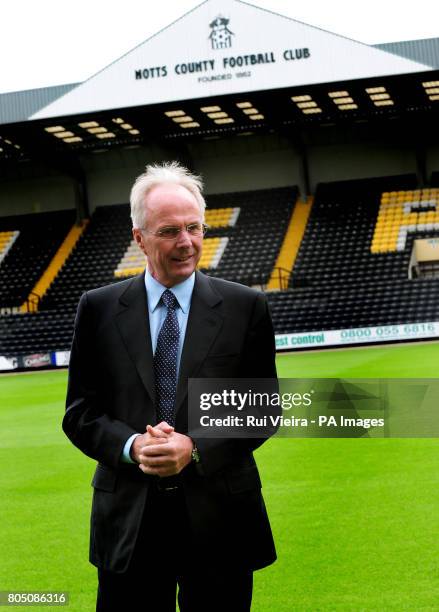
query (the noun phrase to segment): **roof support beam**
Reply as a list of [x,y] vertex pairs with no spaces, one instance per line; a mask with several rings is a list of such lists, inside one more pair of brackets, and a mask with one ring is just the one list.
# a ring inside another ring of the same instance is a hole
[[312,195],[311,186],[309,166],[308,150],[305,135],[303,130],[298,130],[289,134],[288,137],[293,147],[297,152],[300,158],[301,162],[300,175],[301,173],[301,191],[303,195],[307,197]]
[[74,177],[75,204],[77,215],[77,222],[78,226],[84,219],[90,219],[88,187],[85,173],[80,164],[78,159],[78,167]]
[[417,170],[417,174],[421,187],[428,185],[426,154],[426,147],[424,142],[421,141],[417,143],[415,150],[416,162]]

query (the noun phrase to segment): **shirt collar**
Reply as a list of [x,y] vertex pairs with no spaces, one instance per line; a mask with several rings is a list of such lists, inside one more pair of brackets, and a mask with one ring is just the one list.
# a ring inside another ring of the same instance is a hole
[[[189,310],[193,290],[195,282],[195,272],[193,272],[186,280],[170,288],[177,299],[180,307],[183,313],[187,314]],[[147,269],[145,272],[145,285],[147,294],[148,308],[150,313],[154,312],[159,304],[162,294],[167,288],[152,277]]]

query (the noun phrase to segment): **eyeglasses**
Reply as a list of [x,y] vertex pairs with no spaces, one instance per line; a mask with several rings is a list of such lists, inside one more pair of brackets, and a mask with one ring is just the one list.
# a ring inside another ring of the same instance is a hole
[[191,223],[182,228],[174,226],[166,226],[161,228],[154,232],[144,228],[141,230],[151,234],[161,239],[168,240],[175,240],[184,229],[189,235],[194,236],[204,236],[208,228],[207,224],[199,223]]

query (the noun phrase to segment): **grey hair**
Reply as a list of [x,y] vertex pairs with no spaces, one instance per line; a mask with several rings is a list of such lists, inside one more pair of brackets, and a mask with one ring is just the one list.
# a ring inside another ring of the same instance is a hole
[[186,168],[177,162],[173,161],[160,164],[147,165],[144,173],[138,176],[131,190],[130,198],[131,212],[131,216],[133,228],[138,229],[144,228],[146,223],[145,197],[150,190],[156,186],[164,184],[173,184],[180,185],[186,188],[189,192],[193,194],[199,206],[203,220],[206,204],[202,194],[203,184],[201,177],[193,174]]

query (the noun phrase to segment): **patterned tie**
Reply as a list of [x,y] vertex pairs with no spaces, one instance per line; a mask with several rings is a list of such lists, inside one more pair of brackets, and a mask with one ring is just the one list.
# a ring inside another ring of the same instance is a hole
[[154,359],[154,366],[156,397],[157,422],[166,421],[169,425],[174,426],[174,409],[177,381],[177,358],[180,332],[176,312],[175,312],[179,305],[178,301],[175,296],[170,290],[166,289],[160,298],[167,309],[167,314],[159,333]]

